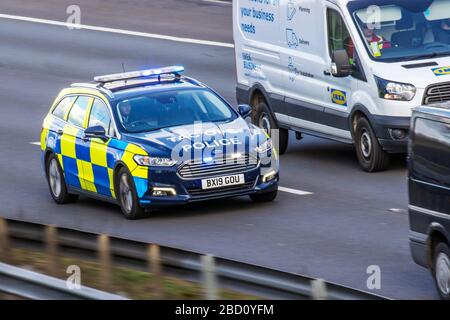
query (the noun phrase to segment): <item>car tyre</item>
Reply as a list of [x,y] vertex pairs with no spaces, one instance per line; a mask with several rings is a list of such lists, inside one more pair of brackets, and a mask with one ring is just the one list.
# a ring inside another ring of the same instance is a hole
[[279,128],[269,108],[265,102],[261,102],[256,105],[253,119],[253,123],[257,126],[262,129],[270,136],[271,134],[271,130],[278,129],[279,131],[279,139],[278,150],[280,154],[284,154],[287,150],[289,137],[289,131],[283,128]]
[[60,165],[58,158],[55,154],[51,154],[48,158],[46,164],[46,172],[47,180],[51,196],[57,204],[65,204],[74,202],[78,200],[78,195],[69,193],[67,187],[64,176],[63,171]]
[[363,169],[368,172],[377,172],[386,170],[388,168],[390,160],[390,155],[383,150],[367,118],[363,117],[358,119],[354,135],[355,139],[355,144],[358,161]]
[[446,243],[440,242],[435,248],[433,258],[433,276],[435,280],[436,287],[440,296],[444,300],[450,300],[450,251],[449,247]]
[[278,190],[278,189],[275,190],[270,192],[264,193],[259,193],[251,194],[250,197],[253,202],[258,203],[271,202],[275,200],[277,196]]
[[117,199],[124,215],[127,219],[131,220],[135,220],[141,218],[145,215],[145,210],[140,206],[134,182],[129,170],[122,166],[117,175],[118,180],[116,186],[117,184]]

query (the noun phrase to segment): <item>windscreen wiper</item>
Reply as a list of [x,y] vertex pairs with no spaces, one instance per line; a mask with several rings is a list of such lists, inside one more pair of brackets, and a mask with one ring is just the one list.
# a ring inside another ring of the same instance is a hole
[[408,59],[406,60],[413,60],[430,59],[437,58],[437,57],[450,55],[450,52],[443,52],[439,53],[436,52],[428,54],[414,56],[406,58]]

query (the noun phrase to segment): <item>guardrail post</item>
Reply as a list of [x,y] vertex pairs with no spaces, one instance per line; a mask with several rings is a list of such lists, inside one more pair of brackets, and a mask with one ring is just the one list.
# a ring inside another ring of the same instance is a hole
[[214,256],[210,255],[203,255],[201,258],[203,274],[204,288],[204,294],[206,300],[215,300],[219,299],[218,290],[217,280],[215,266],[215,260]]
[[326,285],[325,281],[322,279],[316,279],[311,281],[311,285],[312,299],[317,300],[324,300],[328,297]]
[[159,245],[155,244],[149,244],[147,253],[148,257],[148,266],[152,275],[152,283],[151,287],[153,291],[153,296],[155,299],[159,299],[163,298],[163,282],[161,268],[161,264],[160,249]]
[[7,261],[9,257],[9,241],[8,228],[6,220],[4,218],[0,218],[0,260],[6,262],[8,262]]
[[50,275],[57,276],[59,270],[58,267],[58,255],[57,232],[57,228],[53,225],[45,225],[45,245],[48,262],[46,263],[47,271]]
[[98,248],[100,267],[100,279],[102,287],[106,290],[111,290],[112,269],[112,265],[110,247],[110,239],[106,234],[102,234],[98,236]]

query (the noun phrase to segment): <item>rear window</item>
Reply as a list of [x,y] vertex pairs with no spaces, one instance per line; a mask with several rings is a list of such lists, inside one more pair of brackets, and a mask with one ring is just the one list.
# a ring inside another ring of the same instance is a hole
[[72,105],[76,97],[74,96],[70,96],[72,97],[66,97],[62,100],[60,102],[54,109],[52,114],[57,117],[61,119],[65,119],[65,117],[69,109]]

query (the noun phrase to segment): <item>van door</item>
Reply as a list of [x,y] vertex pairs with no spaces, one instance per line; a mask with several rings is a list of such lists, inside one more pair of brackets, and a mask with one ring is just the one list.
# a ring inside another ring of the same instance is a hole
[[282,45],[281,56],[283,68],[283,81],[285,89],[285,104],[284,113],[288,115],[292,126],[306,129],[315,130],[315,123],[322,118],[324,107],[322,103],[323,97],[322,88],[325,86],[322,71],[325,64],[323,53],[326,49],[324,38],[325,30],[324,18],[322,14],[322,3],[314,0],[281,0],[283,16],[281,22],[281,31]]
[[352,76],[341,78],[333,77],[331,73],[332,55],[337,50],[346,50],[349,55],[349,63],[355,65],[356,50],[351,36],[345,20],[338,7],[330,3],[326,3],[324,10],[324,14],[326,18],[326,43],[327,49],[325,52],[323,71],[325,78],[325,88],[323,88],[323,94],[324,118],[323,120],[328,126],[333,128],[331,133],[338,137],[351,140],[350,125],[348,120],[352,106],[352,93],[357,91],[358,79]]

